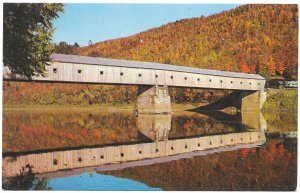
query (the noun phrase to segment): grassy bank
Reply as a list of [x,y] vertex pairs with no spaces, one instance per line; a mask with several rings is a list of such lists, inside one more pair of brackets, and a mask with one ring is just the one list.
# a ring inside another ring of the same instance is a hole
[[[17,109],[20,110],[24,109],[29,110],[37,110],[35,109],[44,110],[56,110],[54,111],[60,110],[64,110],[68,111],[70,110],[75,111],[96,110],[100,110],[104,111],[106,110],[110,111],[117,110],[133,110],[134,108],[134,103],[130,103],[128,104],[122,103],[124,104],[103,104],[83,105],[69,105],[71,104],[65,105],[4,105],[3,108],[6,111]],[[179,104],[173,103],[172,106],[172,110],[175,111],[183,111],[196,108],[199,105],[193,104]]]
[[[137,87],[133,86],[118,86],[118,87],[106,85],[66,84],[52,84],[17,82],[4,81],[3,86],[3,106],[5,109],[12,108],[38,108],[43,109],[56,108],[79,108],[120,109],[133,109],[137,92]],[[172,104],[172,109],[175,111],[179,111],[191,109],[208,104],[223,98],[230,94],[230,91],[201,89],[184,89],[170,88],[170,92]],[[297,98],[298,96],[297,89],[267,89],[268,98],[263,107],[263,111],[268,112],[296,112],[298,107]]]
[[296,89],[268,89],[267,92],[267,99],[263,106],[263,111],[268,112],[297,112],[298,106],[298,90]]
[[[3,81],[3,106],[12,108],[37,107],[51,106],[52,107],[60,107],[64,106],[69,107],[81,107],[106,106],[121,107],[132,106],[135,102],[137,94],[138,88],[137,86],[129,86],[121,85],[117,86],[111,85],[100,85],[78,84],[50,83],[20,82]],[[169,88],[172,103],[181,104],[184,106],[191,104],[210,103],[225,97],[230,93],[230,91],[202,89],[178,88]],[[191,105],[187,108],[192,108],[196,105]]]
[[87,111],[93,110],[91,111],[100,110],[131,110],[134,108],[134,104],[133,103],[127,104],[123,103],[125,104],[113,104],[115,105],[109,104],[103,104],[83,105],[73,105],[69,104],[63,105],[56,105],[58,104],[50,105],[27,105],[21,104],[23,105],[14,105],[16,104],[10,105],[3,105],[3,110],[7,111],[16,109],[20,110],[24,109],[29,110],[37,110],[35,109],[42,110],[55,110],[55,111],[59,110],[63,110],[70,111],[70,110],[75,111],[82,111],[89,110]]

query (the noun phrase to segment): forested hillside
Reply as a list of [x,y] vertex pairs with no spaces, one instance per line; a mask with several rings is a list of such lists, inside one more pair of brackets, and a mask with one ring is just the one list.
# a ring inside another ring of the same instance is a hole
[[81,55],[148,61],[153,62],[166,63],[212,69],[258,73],[267,78],[276,77],[297,78],[298,26],[298,10],[297,5],[245,5],[232,10],[206,17],[201,17],[189,19],[185,19],[156,28],[125,38],[96,43],[96,44],[77,49],[74,53]]
[[[234,71],[240,71],[250,73],[258,73],[268,79],[280,78],[291,79],[297,79],[298,65],[298,5],[244,5],[232,10],[206,17],[200,17],[189,19],[185,19],[164,25],[129,37],[101,42],[84,47],[80,47],[77,43],[72,46],[62,42],[55,46],[57,53],[75,54],[102,57],[128,59],[189,66],[203,68]],[[64,85],[51,84],[44,86],[39,83],[32,84],[31,83],[4,83],[4,104],[75,104],[121,103],[125,102],[132,103],[137,91],[137,86],[121,87],[99,85],[82,86],[69,84],[66,92]],[[214,100],[229,93],[205,90],[193,89],[172,88],[170,93],[172,97],[172,101],[180,103],[186,102],[190,103],[207,102]],[[42,92],[36,93],[36,89]]]

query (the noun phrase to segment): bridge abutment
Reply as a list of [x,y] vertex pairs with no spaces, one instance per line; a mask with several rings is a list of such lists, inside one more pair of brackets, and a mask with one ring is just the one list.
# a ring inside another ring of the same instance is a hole
[[266,101],[267,95],[263,90],[259,91],[242,91],[239,93],[238,108],[239,109],[242,111],[259,111],[261,110],[264,103]]
[[135,107],[135,111],[139,113],[155,113],[153,114],[160,113],[171,113],[171,100],[168,89],[168,86],[160,86],[157,85],[153,86],[139,86],[138,91],[138,95],[136,99]]

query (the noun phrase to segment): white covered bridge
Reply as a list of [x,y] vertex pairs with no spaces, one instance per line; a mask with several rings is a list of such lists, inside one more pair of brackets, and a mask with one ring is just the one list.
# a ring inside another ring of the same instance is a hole
[[[155,87],[139,89],[139,95],[137,104],[141,104],[140,109],[158,108],[153,106],[155,102],[150,104],[146,104],[150,96],[156,97],[156,103],[166,104],[170,101],[167,86],[182,87],[199,88],[237,90],[242,91],[251,91],[252,98],[257,101],[260,109],[265,99],[264,91],[265,80],[261,75],[202,69],[173,65],[145,62],[124,60],[92,57],[81,56],[60,54],[52,54],[49,63],[50,65],[46,67],[47,71],[47,77],[40,76],[36,77],[32,77],[32,80],[43,82],[66,82],[81,83],[110,84],[147,85]],[[4,68],[4,80],[23,80],[10,74],[8,69]],[[166,108],[170,110],[170,105],[163,107],[160,105],[162,109]]]

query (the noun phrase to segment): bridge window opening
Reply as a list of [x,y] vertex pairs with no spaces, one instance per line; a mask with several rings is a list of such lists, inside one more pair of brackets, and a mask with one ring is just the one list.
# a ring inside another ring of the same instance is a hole
[[139,154],[142,154],[142,151],[139,151]]
[[93,160],[95,160],[95,158],[97,157],[93,156]]
[[209,83],[210,82],[213,80],[209,79]]
[[78,72],[79,74],[83,71],[79,69]]
[[243,84],[243,82],[240,82],[240,84]]
[[82,162],[82,158],[80,156],[78,159],[78,162]]
[[212,145],[212,142],[210,140],[210,145]]
[[260,136],[257,137],[260,139]]
[[249,85],[253,84],[251,83],[250,81]]
[[171,150],[174,150],[173,146],[172,148],[171,146]]
[[102,155],[99,157],[102,159],[104,159],[104,156]]
[[158,78],[158,75],[155,75],[155,78]]
[[156,152],[159,152],[158,148],[157,150],[156,148]]
[[121,153],[120,156],[123,157],[124,157],[124,153]]
[[123,76],[125,74],[122,72],[121,71],[120,76]]
[[100,71],[100,75],[103,75],[104,73],[104,71]]
[[53,73],[57,73],[57,68],[53,68]]
[[187,80],[187,77],[183,78],[186,80]]
[[200,81],[200,78],[197,78],[197,81]]
[[198,147],[200,147],[200,143],[198,143]]
[[142,77],[142,74],[138,74],[139,77]]
[[243,138],[241,138],[241,141],[243,141]]
[[231,139],[231,142],[233,142],[233,139]]
[[224,80],[220,80],[220,83],[224,82],[222,81]]
[[58,160],[56,159],[53,160],[53,165],[57,165],[58,164]]
[[186,150],[187,149],[187,145],[185,145]]
[[231,84],[233,84],[233,81],[231,81]]
[[173,79],[173,76],[170,76],[171,79]]
[[223,142],[221,139],[220,143],[222,144]]
[[260,85],[260,83],[257,84]]

